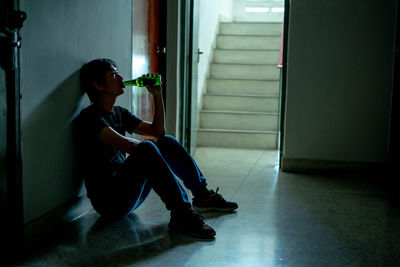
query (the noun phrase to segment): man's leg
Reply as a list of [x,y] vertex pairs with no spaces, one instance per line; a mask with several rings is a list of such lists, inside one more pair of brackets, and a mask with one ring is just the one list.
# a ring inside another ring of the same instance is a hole
[[[139,144],[126,160],[121,170],[116,177],[121,180],[126,188],[130,188],[130,184],[134,185],[136,180],[144,179],[154,190],[160,197],[162,201],[166,204],[167,209],[171,210],[171,219],[169,225],[170,229],[180,231],[193,236],[205,238],[214,238],[215,232],[210,226],[205,223],[203,218],[192,210],[191,205],[184,189],[176,179],[172,171],[162,156],[155,144],[149,141],[146,141]],[[142,203],[144,199],[138,199],[136,194],[132,196],[136,204],[132,206],[132,210]]]
[[177,176],[181,178],[187,188],[191,190],[194,196],[193,201],[193,205],[195,209],[202,212],[205,211],[231,211],[237,209],[238,207],[237,203],[226,201],[221,194],[218,194],[218,188],[215,192],[212,190],[208,190],[206,186],[207,185],[206,180],[194,160],[182,145],[172,136],[165,135],[159,138],[156,142],[156,144],[165,160]]
[[128,183],[121,179],[116,180],[114,176],[113,179],[108,185],[106,189],[102,190],[103,192],[101,195],[91,199],[92,206],[101,216],[117,219],[122,217],[138,207],[147,197],[152,189],[145,179],[136,179]]
[[[160,196],[161,200],[165,203],[168,210],[190,209],[191,205],[184,189],[176,179],[168,165],[161,155],[157,147],[151,141],[146,141],[139,144],[125,161],[121,169],[116,176],[117,180],[121,181],[121,185],[128,189],[137,185],[137,181],[145,180],[154,191]],[[143,200],[140,202],[135,204],[134,207],[139,206]],[[136,198],[138,194],[135,194],[131,197]]]
[[194,160],[184,147],[173,137],[168,135],[164,135],[155,142],[161,153],[164,158],[173,171],[183,182],[186,188],[190,189],[194,194],[199,188],[207,186],[206,179],[201,172]]

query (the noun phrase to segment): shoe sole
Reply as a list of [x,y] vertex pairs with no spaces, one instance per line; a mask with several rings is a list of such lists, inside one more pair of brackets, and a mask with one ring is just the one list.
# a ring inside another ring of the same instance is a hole
[[234,210],[238,208],[225,208],[209,207],[203,207],[193,206],[194,209],[198,212],[208,212],[212,211],[217,212],[229,212]]
[[181,233],[191,237],[199,238],[201,239],[214,240],[216,234],[210,235],[204,235],[198,234],[191,232],[186,231],[183,229],[174,225],[169,225],[169,230],[170,232]]

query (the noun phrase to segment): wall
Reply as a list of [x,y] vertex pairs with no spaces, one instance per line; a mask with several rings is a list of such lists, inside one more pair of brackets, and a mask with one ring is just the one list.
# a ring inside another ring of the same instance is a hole
[[[272,12],[272,8],[280,7],[284,7],[284,0],[262,0],[258,1],[244,0],[233,0],[232,9],[232,16],[235,21],[254,22],[283,22],[283,12]],[[270,8],[268,12],[246,12],[246,7]]]
[[291,166],[286,165],[291,159],[314,160],[333,162],[355,162],[378,163],[386,161],[388,157],[388,136],[394,52],[395,0],[382,2],[377,0],[363,0],[347,1],[343,0],[321,1],[303,0],[305,1],[291,1],[289,24],[287,87],[285,130],[283,154],[283,168]]
[[219,20],[228,21],[232,19],[231,11],[232,9],[232,0],[222,0],[218,1],[208,0],[201,0],[199,7],[200,22],[199,29],[199,46],[200,50],[204,53],[200,57],[200,62],[198,66],[198,87],[199,101],[201,98],[201,94],[204,92],[207,78],[209,74],[209,66],[213,56],[213,50],[215,46],[216,36],[219,32]]
[[[37,0],[33,1],[21,0],[21,9],[27,12],[28,18],[22,31],[23,45],[21,50],[22,82],[22,121],[24,210],[25,222],[28,222],[52,210],[78,196],[84,194],[81,187],[83,182],[78,179],[75,167],[75,150],[73,121],[81,109],[89,103],[86,96],[82,97],[79,87],[79,69],[83,63],[98,57],[108,57],[116,61],[123,76],[129,77],[131,70],[131,0],[110,1],[106,0]],[[130,107],[130,95],[129,90],[124,97],[120,97],[117,104]]]

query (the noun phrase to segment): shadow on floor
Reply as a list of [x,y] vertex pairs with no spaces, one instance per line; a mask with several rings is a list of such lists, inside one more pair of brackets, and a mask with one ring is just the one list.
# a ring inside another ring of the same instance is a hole
[[[94,212],[84,216],[72,224],[62,233],[42,241],[41,244],[36,244],[32,247],[26,248],[23,259],[19,259],[19,263],[25,265],[48,265],[52,266],[61,264],[68,266],[113,266],[128,265],[145,261],[181,246],[187,246],[196,242],[196,247],[211,245],[216,241],[209,241],[193,238],[177,233],[168,233],[168,224],[154,224],[150,222],[143,222],[140,217],[132,213],[119,220],[112,220],[104,219]],[[184,255],[180,254],[179,257],[190,257],[191,253]]]

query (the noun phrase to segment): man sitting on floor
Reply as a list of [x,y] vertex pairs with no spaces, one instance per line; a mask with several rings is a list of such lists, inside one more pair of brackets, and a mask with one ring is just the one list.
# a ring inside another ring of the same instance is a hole
[[[236,203],[227,201],[217,192],[207,189],[206,179],[201,172],[192,157],[174,137],[165,135],[164,116],[164,110],[162,96],[162,86],[145,86],[154,99],[154,113],[152,122],[143,121],[124,108],[115,105],[116,98],[124,93],[123,79],[119,73],[116,65],[111,59],[96,59],[84,65],[81,69],[81,80],[82,90],[87,93],[92,104],[81,111],[78,119],[81,141],[83,173],[89,198],[95,210],[103,216],[115,218],[121,217],[135,210],[146,198],[153,188],[171,212],[169,228],[192,236],[206,238],[213,238],[216,234],[213,228],[206,224],[203,217],[193,210],[185,191],[175,175],[183,181],[184,186],[193,192],[193,208],[199,211],[231,211],[239,208]],[[125,136],[126,132],[151,137],[155,141],[139,141]],[[130,154],[127,158],[124,153]]]

